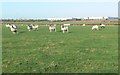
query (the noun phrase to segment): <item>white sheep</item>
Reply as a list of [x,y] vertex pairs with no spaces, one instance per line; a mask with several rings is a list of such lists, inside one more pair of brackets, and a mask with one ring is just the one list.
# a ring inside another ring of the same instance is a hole
[[61,29],[64,34],[65,31],[68,32],[68,26],[61,25]]
[[9,27],[11,31],[13,34],[17,33],[17,26],[14,24],[7,24],[6,27]]
[[49,26],[49,31],[52,32],[52,31],[56,32],[56,24],[52,25]]
[[27,25],[27,28],[30,32],[33,28],[33,30],[38,30],[38,27],[40,26],[32,24],[31,25]]
[[92,30],[99,30],[99,26],[98,25],[94,25],[93,27],[92,25]]

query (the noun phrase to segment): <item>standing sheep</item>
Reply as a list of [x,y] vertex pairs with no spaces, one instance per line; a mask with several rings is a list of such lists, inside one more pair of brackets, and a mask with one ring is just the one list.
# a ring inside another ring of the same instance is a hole
[[63,24],[62,26],[61,24],[61,29],[64,34],[65,31],[68,32],[68,26],[69,26],[71,25],[67,25]]
[[52,25],[49,26],[49,31],[52,32],[52,31],[56,32],[56,24]]
[[92,25],[92,30],[99,30],[99,26],[98,25],[94,25],[93,27]]

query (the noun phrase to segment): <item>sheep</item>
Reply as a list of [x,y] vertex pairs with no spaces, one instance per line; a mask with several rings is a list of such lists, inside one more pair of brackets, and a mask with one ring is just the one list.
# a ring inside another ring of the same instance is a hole
[[11,31],[13,34],[17,33],[17,26],[14,24],[7,24],[6,27],[9,27]]
[[32,24],[31,25],[27,25],[27,28],[29,31],[34,30],[38,30],[38,27],[40,26]]
[[52,31],[56,32],[56,24],[52,25],[49,25],[49,31],[52,32]]
[[92,25],[92,30],[99,30],[99,26],[98,25],[94,25],[93,27]]
[[65,31],[68,32],[68,26],[67,26],[63,24],[62,26],[61,24],[61,29],[64,34]]

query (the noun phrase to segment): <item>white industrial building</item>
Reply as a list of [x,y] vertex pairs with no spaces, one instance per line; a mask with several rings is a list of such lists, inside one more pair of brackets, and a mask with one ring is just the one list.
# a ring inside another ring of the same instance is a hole
[[[84,17],[81,19],[88,20],[86,19],[91,20],[97,20],[104,19],[108,19],[108,17]],[[62,20],[68,20],[69,19],[69,20],[74,18],[47,18],[47,20],[53,21]]]
[[82,19],[108,19],[108,17],[85,17]]
[[47,19],[53,21],[58,20],[64,20],[73,19],[71,18],[49,18]]

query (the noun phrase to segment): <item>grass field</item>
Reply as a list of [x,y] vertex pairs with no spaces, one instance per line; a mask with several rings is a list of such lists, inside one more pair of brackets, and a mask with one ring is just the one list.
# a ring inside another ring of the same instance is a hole
[[3,63],[2,70],[4,73],[117,73],[118,71],[118,30],[117,26],[108,26],[104,29],[100,31],[93,31],[91,30],[91,26],[84,26],[86,27],[78,26],[70,26],[69,31],[69,33],[62,33],[59,26],[57,26],[57,32],[54,32],[50,33],[48,29],[48,27],[39,27],[39,31],[28,31],[25,26],[19,26],[18,34],[12,34],[9,29],[4,26],[2,28],[2,59],[3,57],[2,62]]

